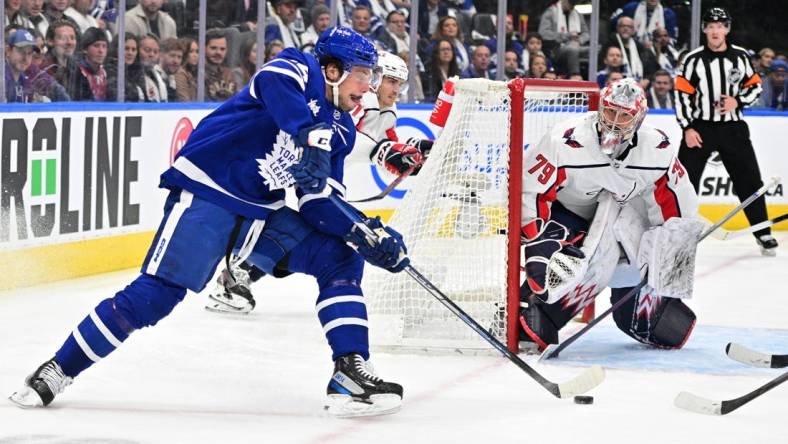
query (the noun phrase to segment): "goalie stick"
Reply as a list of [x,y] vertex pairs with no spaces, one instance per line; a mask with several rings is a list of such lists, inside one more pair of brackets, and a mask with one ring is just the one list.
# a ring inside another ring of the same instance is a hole
[[777,217],[743,229],[730,231],[728,230],[721,229],[715,232],[712,237],[719,240],[727,240],[736,238],[775,225],[788,219],[788,213],[787,213]]
[[[605,374],[603,368],[599,366],[593,366],[571,380],[561,383],[556,383],[547,379],[515,354],[509,351],[507,347],[493,336],[443,293],[422,274],[410,264],[404,269],[416,282],[424,288],[443,305],[459,318],[497,350],[557,398],[566,398],[585,393],[597,386],[604,380]],[[376,241],[377,236],[354,211],[347,208],[346,203],[335,195],[331,194],[328,199],[369,238]]]
[[736,361],[758,367],[767,368],[781,368],[788,367],[788,354],[779,355],[777,354],[768,354],[759,352],[737,343],[728,343],[726,347],[726,352],[727,356]]
[[[640,292],[640,290],[648,283],[648,276],[646,275],[637,286],[633,288],[620,299],[604,312],[591,321],[583,328],[559,344],[552,344],[545,349],[539,359],[541,361],[557,357],[561,352],[592,328],[617,309],[623,305]],[[727,214],[719,221],[710,227],[703,233],[699,236],[698,243],[704,239],[730,219],[741,210],[746,207],[765,193],[773,186],[779,183],[780,179],[775,176],[754,193]]]

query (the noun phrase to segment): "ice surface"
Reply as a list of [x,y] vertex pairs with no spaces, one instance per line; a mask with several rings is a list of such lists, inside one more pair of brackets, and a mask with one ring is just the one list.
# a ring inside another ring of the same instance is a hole
[[[134,333],[120,350],[84,373],[48,409],[22,410],[0,398],[0,444],[26,442],[57,443],[430,443],[656,443],[788,443],[788,385],[780,387],[725,417],[712,417],[685,412],[673,406],[673,398],[682,390],[718,400],[736,398],[778,375],[781,370],[756,369],[732,361],[724,356],[724,344],[733,340],[765,352],[788,353],[788,235],[777,232],[782,245],[776,258],[762,258],[751,238],[728,241],[706,240],[700,247],[694,298],[688,302],[699,318],[696,332],[682,351],[657,351],[640,346],[606,321],[586,338],[566,349],[560,358],[543,364],[528,356],[527,360],[552,381],[565,381],[589,364],[601,364],[608,369],[606,382],[591,392],[596,402],[588,406],[554,398],[507,360],[494,356],[432,356],[377,353],[373,362],[383,377],[404,384],[405,394],[403,409],[395,415],[351,420],[330,418],[321,410],[331,369],[330,353],[313,309],[317,287],[306,278],[264,279],[254,287],[258,300],[257,310],[245,318],[205,312],[203,295],[191,295],[156,327]],[[38,364],[51,357],[76,323],[100,300],[111,296],[137,274],[132,270],[54,284],[0,293],[0,396],[7,397]],[[603,294],[598,312],[609,306]]]

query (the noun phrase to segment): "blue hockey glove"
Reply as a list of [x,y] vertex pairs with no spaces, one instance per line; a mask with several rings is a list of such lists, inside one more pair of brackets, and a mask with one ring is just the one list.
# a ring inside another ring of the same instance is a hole
[[393,273],[399,272],[409,265],[410,260],[407,256],[407,249],[400,233],[399,233],[391,227],[385,227],[381,222],[379,217],[372,219],[367,219],[365,223],[377,236],[377,240],[369,238],[359,227],[354,225],[350,233],[346,235],[345,240],[353,245],[366,261],[373,265],[383,268]]
[[288,168],[296,183],[305,193],[317,193],[323,190],[331,171],[331,164],[330,160],[332,129],[325,123],[320,123],[311,127],[303,128],[299,133],[297,141],[303,149],[300,161]]
[[569,233],[567,228],[553,219],[545,223],[542,219],[535,219],[522,227],[522,240],[525,246],[525,268],[529,287],[536,295],[543,295],[547,292],[546,281],[547,269],[551,259],[556,253],[560,252],[568,256],[584,259],[584,253],[572,243],[577,239],[567,240]]

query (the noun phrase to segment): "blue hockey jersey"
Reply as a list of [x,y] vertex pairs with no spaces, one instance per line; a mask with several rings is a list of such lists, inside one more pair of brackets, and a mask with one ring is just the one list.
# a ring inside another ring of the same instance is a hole
[[[325,98],[325,82],[317,58],[289,47],[258,71],[247,86],[200,122],[178,155],[172,167],[162,174],[162,186],[168,188],[182,188],[201,198],[248,218],[265,219],[270,212],[285,206],[285,189],[293,185],[293,178],[285,169],[297,161],[296,136],[300,129],[322,122],[330,124],[333,130],[331,155],[332,169],[329,186],[344,195],[343,176],[344,159],[355,143],[355,129],[350,115],[336,107]],[[325,226],[338,212],[328,205],[327,194],[304,196],[299,192],[301,212],[317,211],[330,213],[312,218],[311,223]],[[343,218],[332,221],[341,225],[324,230],[340,235],[348,232],[351,224]]]

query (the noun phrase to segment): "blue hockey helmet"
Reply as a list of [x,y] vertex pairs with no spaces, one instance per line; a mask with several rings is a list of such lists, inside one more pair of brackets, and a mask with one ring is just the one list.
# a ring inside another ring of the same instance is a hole
[[348,72],[355,66],[360,66],[375,70],[377,63],[377,52],[373,44],[365,37],[350,28],[341,26],[337,26],[326,30],[322,33],[315,45],[315,54],[323,65],[329,59],[333,59],[337,60],[341,63],[343,71]]

